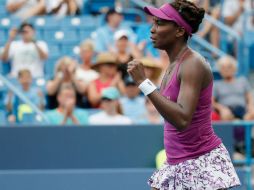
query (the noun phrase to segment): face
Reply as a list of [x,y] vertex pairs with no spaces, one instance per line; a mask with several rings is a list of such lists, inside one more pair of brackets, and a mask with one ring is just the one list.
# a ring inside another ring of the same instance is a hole
[[104,64],[100,66],[99,70],[100,74],[103,74],[109,77],[114,77],[112,76],[116,75],[117,71],[117,66],[114,64]]
[[59,107],[65,107],[66,103],[71,104],[74,106],[75,106],[76,102],[76,98],[75,91],[72,89],[63,89],[58,95],[57,99],[59,104]]
[[151,33],[151,39],[154,46],[156,48],[164,50],[167,49],[171,45],[169,44],[173,44],[177,41],[178,31],[177,29],[179,28],[174,22],[163,20],[156,17],[153,17],[153,23],[152,27],[150,31]]
[[34,29],[29,26],[27,26],[23,27],[23,29],[21,30],[21,34],[22,38],[24,41],[28,41],[28,42],[32,40],[33,40],[34,36]]
[[29,88],[32,82],[32,77],[30,73],[24,73],[19,77],[19,81],[22,87],[25,88]]
[[126,88],[126,93],[127,97],[132,99],[133,98],[137,97],[138,96],[140,92],[139,88],[135,85],[127,85]]
[[101,104],[101,108],[107,113],[110,113],[116,110],[117,110],[117,104],[118,104],[117,100],[102,100]]
[[117,13],[113,13],[115,14],[111,14],[108,18],[108,22],[112,25],[116,27],[119,26],[122,21],[123,17],[123,16]]
[[221,63],[220,68],[220,72],[221,76],[225,79],[230,79],[234,77],[236,72],[236,67],[232,62],[231,64],[230,60],[225,60],[225,62]]
[[127,50],[128,46],[128,39],[125,37],[124,37],[120,38],[120,39],[116,41],[116,47],[119,52],[125,52]]
[[80,51],[80,57],[82,61],[86,63],[86,62],[90,62],[92,60],[94,53],[91,49],[83,48],[81,48]]

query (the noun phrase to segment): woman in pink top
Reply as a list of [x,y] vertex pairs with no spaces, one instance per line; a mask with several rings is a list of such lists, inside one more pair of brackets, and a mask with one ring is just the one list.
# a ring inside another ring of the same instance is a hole
[[153,190],[192,190],[212,190],[225,189],[240,185],[240,182],[234,168],[229,155],[226,149],[219,138],[214,133],[211,123],[211,102],[213,82],[213,76],[209,65],[202,56],[187,46],[187,42],[193,33],[197,32],[199,25],[202,21],[205,12],[203,8],[199,8],[194,4],[186,0],[176,0],[169,4],[164,4],[161,8],[145,7],[144,9],[146,13],[154,16],[154,22],[151,31],[151,40],[156,48],[166,51],[170,61],[169,65],[162,82],[160,92],[156,90],[152,82],[147,79],[141,62],[137,60],[128,63],[128,71],[141,90],[147,95],[156,108],[165,119],[164,132],[164,144],[167,156],[167,160],[163,166],[151,176],[148,182]]

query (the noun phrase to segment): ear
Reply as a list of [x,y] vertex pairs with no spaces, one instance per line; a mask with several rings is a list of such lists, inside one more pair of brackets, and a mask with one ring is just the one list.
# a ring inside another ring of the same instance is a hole
[[180,37],[184,36],[185,32],[184,28],[180,27],[179,26],[176,33],[176,37]]

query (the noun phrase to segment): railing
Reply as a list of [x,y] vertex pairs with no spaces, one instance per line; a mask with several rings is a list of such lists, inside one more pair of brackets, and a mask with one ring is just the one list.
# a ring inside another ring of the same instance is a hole
[[[239,64],[240,62],[238,69],[238,74],[241,75],[248,75],[249,73],[248,51],[246,47],[244,46],[243,41],[241,36],[230,27],[226,25],[222,22],[218,20],[215,19],[207,14],[206,14],[204,19],[211,24],[219,29],[223,37],[220,41],[221,43],[221,49],[215,47],[205,40],[197,36],[193,36],[192,40],[196,43],[198,44],[205,49],[219,57],[224,55],[228,52],[227,43],[227,37],[229,36],[236,42],[237,48],[237,59]],[[131,0],[132,3],[141,8],[145,6],[149,6],[150,4],[145,2],[141,0]]]
[[44,113],[32,102],[23,94],[22,95],[22,91],[21,93],[20,90],[15,87],[6,77],[1,74],[0,75],[0,79],[5,86],[13,92],[23,101],[32,108],[33,111],[41,117],[43,121],[47,123],[48,121],[48,120]]

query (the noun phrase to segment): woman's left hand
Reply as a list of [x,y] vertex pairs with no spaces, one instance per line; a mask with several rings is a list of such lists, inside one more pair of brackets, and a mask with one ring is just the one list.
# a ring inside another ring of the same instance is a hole
[[134,60],[128,63],[127,71],[131,76],[137,85],[141,84],[146,78],[144,70],[144,67],[142,63],[138,60]]

